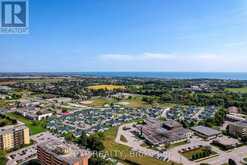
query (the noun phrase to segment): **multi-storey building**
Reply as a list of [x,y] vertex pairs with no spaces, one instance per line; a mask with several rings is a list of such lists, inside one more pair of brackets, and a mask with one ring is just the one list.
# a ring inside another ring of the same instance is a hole
[[6,150],[15,149],[20,147],[23,145],[28,144],[30,143],[29,128],[24,125],[24,123],[18,122],[17,124],[4,126],[5,127],[0,127],[0,149],[2,150]]
[[242,137],[240,138],[245,137],[247,137],[247,122],[246,120],[244,121],[235,122],[230,124],[229,125],[229,131],[228,129],[229,134],[231,134],[233,136],[238,137]]
[[62,141],[52,140],[41,144],[37,146],[37,155],[42,165],[88,165],[88,159],[89,159],[91,155],[88,150],[84,150],[73,144],[69,144]]

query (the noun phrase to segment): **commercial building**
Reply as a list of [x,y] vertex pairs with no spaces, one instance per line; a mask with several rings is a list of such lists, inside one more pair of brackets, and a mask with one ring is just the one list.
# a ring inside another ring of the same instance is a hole
[[20,148],[22,146],[26,144],[29,144],[30,142],[29,132],[29,128],[24,125],[24,123],[18,122],[17,124],[4,126],[5,127],[0,127],[0,149],[3,150],[7,150]]
[[228,126],[229,130],[228,131],[230,135],[237,137],[242,137],[240,138],[245,137],[247,137],[247,122],[246,120],[244,121],[240,121],[229,124],[229,128]]
[[47,118],[52,116],[52,112],[50,112],[46,110],[39,110],[31,109],[25,108],[27,109],[17,109],[16,112],[18,114],[22,115],[22,116],[31,120],[40,120],[47,119]]
[[69,144],[63,141],[56,140],[52,140],[38,145],[37,148],[37,154],[38,158],[42,165],[88,165],[88,159],[89,159],[91,155],[88,150],[84,150],[73,144]]
[[226,114],[226,120],[233,121],[231,122],[241,121],[245,121],[247,116],[243,114],[237,113],[228,113],[230,114]]
[[226,136],[223,136],[218,138],[214,140],[213,140],[211,144],[215,145],[219,147],[221,148],[219,149],[226,150],[232,149],[241,145],[241,143],[237,140],[239,139],[231,138],[230,138]]
[[222,135],[220,131],[207,127],[203,126],[194,126],[196,127],[192,127],[191,130],[193,130],[195,134],[199,136],[200,137],[204,138],[206,140],[210,140]]
[[140,135],[144,137],[148,143],[155,146],[159,146],[172,144],[182,142],[186,142],[191,135],[191,133],[188,129],[184,129],[181,124],[173,120],[169,120],[162,123],[154,119],[149,118],[145,120],[145,125],[138,125],[137,128],[140,132]]

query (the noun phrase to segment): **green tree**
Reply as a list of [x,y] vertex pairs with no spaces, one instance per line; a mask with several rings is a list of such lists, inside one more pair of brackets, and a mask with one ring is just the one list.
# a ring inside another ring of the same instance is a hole
[[92,156],[89,160],[89,165],[111,165],[114,164],[110,161],[106,160],[105,159],[100,157],[101,156],[94,156],[96,155]]
[[65,140],[70,141],[74,141],[75,139],[74,135],[70,132],[66,133],[64,135]]
[[2,150],[0,150],[0,165],[5,165],[7,161],[6,154],[6,152]]
[[85,132],[83,131],[82,130],[81,135],[79,138],[78,143],[79,144],[86,147],[88,143],[88,138]]
[[88,148],[94,151],[100,151],[104,150],[105,146],[104,148],[103,142],[102,142],[100,137],[96,135],[90,135],[87,140],[87,148]]

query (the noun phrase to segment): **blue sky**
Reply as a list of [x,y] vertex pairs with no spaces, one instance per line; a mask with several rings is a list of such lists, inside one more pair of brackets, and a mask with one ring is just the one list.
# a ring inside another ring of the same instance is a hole
[[26,35],[0,35],[0,72],[46,72],[101,71],[172,71],[229,72],[247,72],[247,0],[152,0],[51,0],[29,0],[30,16],[30,34]]

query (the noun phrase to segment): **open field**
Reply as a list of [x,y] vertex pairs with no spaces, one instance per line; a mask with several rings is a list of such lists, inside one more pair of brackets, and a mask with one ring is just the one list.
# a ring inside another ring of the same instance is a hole
[[29,128],[32,135],[40,133],[46,131],[46,130],[42,125],[46,122],[42,121],[36,121],[34,122],[23,117],[23,116],[13,113],[9,113],[6,115],[10,117],[10,118],[18,120],[26,124],[27,127]]
[[50,83],[62,81],[66,78],[33,78],[31,79],[17,80],[18,82],[33,83]]
[[125,101],[129,103],[127,106],[127,107],[134,108],[139,108],[149,106],[144,102],[143,102],[141,97],[133,97],[130,99]]
[[97,90],[103,89],[106,90],[123,89],[125,89],[125,86],[119,85],[94,85],[96,86],[91,86],[87,87],[88,89]]
[[132,151],[131,152],[131,148],[127,146],[115,143],[115,138],[117,131],[117,127],[115,127],[110,129],[104,133],[105,136],[104,145],[106,149],[104,150],[108,153],[112,154],[112,158],[113,157],[119,160],[128,163],[126,164],[131,164],[131,162],[136,163],[142,165],[169,165],[174,164],[172,165],[177,165],[176,163],[168,162],[161,161],[154,158],[141,155]]
[[225,91],[229,92],[242,93],[247,93],[247,87],[242,87],[244,88],[225,88]]
[[95,107],[101,107],[107,104],[111,105],[109,104],[116,102],[114,99],[104,98],[100,97],[98,98],[94,98],[89,101],[92,102],[88,105]]
[[144,107],[149,108],[153,105],[149,104],[148,104],[143,101],[141,97],[133,97],[130,99],[126,99],[118,101],[115,99],[111,98],[97,97],[99,98],[94,98],[89,101],[92,102],[88,105],[95,107],[101,107],[107,104],[109,105],[113,103],[116,104],[119,102],[121,103],[124,102],[127,104],[124,106],[131,108],[140,108]]

